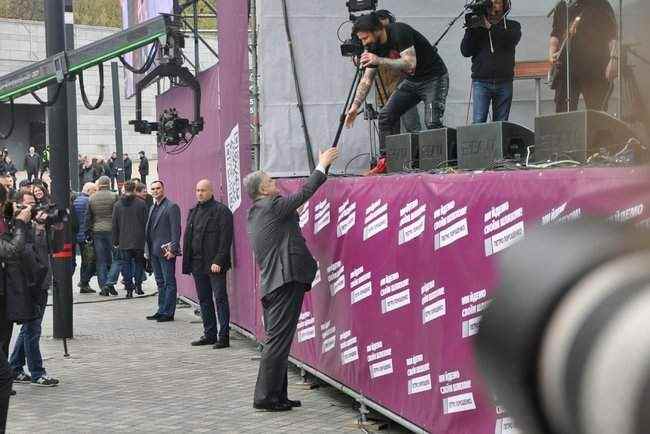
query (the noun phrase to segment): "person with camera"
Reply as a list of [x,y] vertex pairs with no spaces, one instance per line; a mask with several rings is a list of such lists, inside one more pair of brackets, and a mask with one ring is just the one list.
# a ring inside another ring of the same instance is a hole
[[[48,376],[44,367],[40,347],[43,317],[47,303],[48,291],[52,282],[52,275],[49,261],[47,215],[43,210],[35,211],[37,204],[33,192],[26,188],[22,188],[18,196],[19,208],[31,210],[31,222],[27,224],[25,239],[26,246],[23,254],[5,261],[7,292],[7,306],[9,319],[22,325],[12,353],[9,362],[15,374],[15,383],[30,383],[37,386],[50,387],[59,385],[59,380]],[[25,364],[29,370],[29,375],[24,370]]]
[[447,67],[439,55],[436,48],[420,33],[407,24],[397,22],[384,27],[376,13],[371,13],[358,18],[353,27],[353,33],[360,39],[366,50],[360,58],[361,64],[365,71],[358,87],[354,100],[347,113],[345,123],[347,127],[352,127],[377,75],[377,67],[384,66],[404,74],[405,77],[379,113],[380,152],[384,151],[386,136],[400,133],[400,120],[403,115],[421,101],[425,102],[425,124],[428,129],[442,128],[449,86],[449,79]]
[[509,0],[493,0],[485,6],[485,10],[479,13],[479,22],[468,25],[461,46],[461,52],[464,57],[472,57],[472,91],[474,99],[473,112],[473,123],[486,123],[490,107],[492,107],[492,121],[508,121],[513,99],[513,85],[515,62],[515,50],[522,36],[520,23],[508,19],[506,15],[510,9]]
[[338,149],[332,147],[319,155],[319,165],[299,191],[287,197],[282,197],[274,180],[261,170],[250,174],[243,181],[247,193],[254,202],[248,213],[247,230],[261,275],[260,295],[267,338],[262,354],[254,395],[253,408],[275,412],[288,411],[301,406],[300,401],[289,400],[287,393],[287,376],[288,358],[298,322],[305,293],[311,289],[318,267],[306,244],[299,225],[298,209],[306,203],[327,180],[327,170],[338,157]]
[[[394,93],[404,76],[400,71],[392,69],[386,66],[378,66],[378,74],[379,86],[377,86],[378,91],[376,97],[376,105],[379,109],[385,106],[390,96]],[[417,105],[405,113],[401,119],[402,131],[409,133],[415,133],[423,130]],[[397,22],[396,17],[388,10],[382,9],[375,12],[383,26],[386,27]],[[355,65],[358,60],[355,56]]]
[[[560,2],[553,11],[553,25],[549,45],[549,57],[556,70],[556,80],[551,84],[555,91],[556,112],[576,111],[581,94],[584,98],[586,108],[594,110],[606,110],[611,82],[617,78],[618,72],[617,39],[618,28],[614,11],[608,0],[576,0],[568,3],[568,21],[567,18],[567,2]],[[567,46],[569,47],[570,91],[571,95],[567,98]]]
[[[8,299],[14,299],[8,293],[7,267],[0,267],[0,371],[0,432],[5,432],[6,423],[10,396],[15,375],[7,360],[9,345],[11,339],[13,324],[9,318],[12,316],[8,305]],[[4,262],[17,259],[25,250],[25,241],[27,226],[31,219],[32,211],[30,207],[20,210],[15,216],[11,207],[11,215],[7,218],[0,219],[0,261]],[[8,202],[7,190],[0,184],[0,207],[4,210]]]

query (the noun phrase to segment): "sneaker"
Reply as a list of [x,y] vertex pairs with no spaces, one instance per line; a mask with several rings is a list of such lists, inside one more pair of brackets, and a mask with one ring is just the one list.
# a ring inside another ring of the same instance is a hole
[[32,380],[31,376],[28,375],[23,372],[21,372],[17,374],[14,380],[14,382],[19,383],[28,383],[32,382]]
[[31,384],[36,386],[47,387],[53,387],[58,385],[59,384],[59,380],[45,376],[44,376],[32,381]]

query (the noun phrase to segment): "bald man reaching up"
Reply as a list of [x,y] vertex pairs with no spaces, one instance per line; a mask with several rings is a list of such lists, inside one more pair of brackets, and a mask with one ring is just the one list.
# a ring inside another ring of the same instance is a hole
[[192,275],[194,279],[200,307],[204,330],[203,336],[190,344],[194,346],[212,345],[216,349],[229,348],[229,333],[230,313],[226,283],[226,274],[231,265],[230,251],[233,238],[233,215],[227,206],[215,200],[212,183],[208,180],[200,180],[196,187],[197,205],[189,211],[183,243],[183,274]]

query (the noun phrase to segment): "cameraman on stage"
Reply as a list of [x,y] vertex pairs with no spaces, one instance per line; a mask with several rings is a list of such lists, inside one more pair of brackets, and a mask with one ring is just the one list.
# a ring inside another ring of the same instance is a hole
[[492,106],[492,118],[493,122],[508,121],[513,98],[513,83],[515,63],[515,50],[522,36],[520,23],[507,19],[506,15],[510,8],[509,0],[493,0],[485,3],[486,13],[479,22],[472,25],[468,25],[461,45],[461,51],[463,56],[472,58],[472,90],[474,99],[473,112],[473,123],[486,123],[490,106]]
[[382,65],[403,73],[407,76],[399,85],[379,114],[380,152],[384,152],[386,136],[400,133],[400,117],[423,100],[425,104],[425,124],[428,129],[442,128],[447,96],[449,88],[449,78],[447,68],[437,51],[425,37],[407,24],[397,22],[384,27],[376,13],[371,13],[357,18],[352,31],[362,42],[366,50],[361,57],[361,66],[366,69],[358,87],[354,101],[348,111],[345,121],[347,128],[352,127],[360,109],[377,75],[377,67]]

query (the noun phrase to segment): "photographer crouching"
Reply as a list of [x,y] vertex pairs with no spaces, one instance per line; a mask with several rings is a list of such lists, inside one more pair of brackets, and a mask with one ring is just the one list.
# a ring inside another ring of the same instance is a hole
[[421,101],[425,102],[425,124],[428,129],[442,128],[449,86],[448,69],[437,51],[424,36],[409,25],[399,22],[383,26],[376,12],[359,17],[354,24],[353,33],[360,39],[366,50],[361,57],[361,66],[366,69],[358,86],[354,101],[348,111],[345,121],[347,128],[352,126],[376,78],[378,66],[383,66],[402,73],[405,77],[391,96],[379,115],[380,150],[383,154],[386,136],[400,133],[400,120],[403,115]]
[[[9,365],[7,357],[13,326],[11,318],[13,317],[10,307],[15,298],[15,289],[10,286],[13,280],[8,277],[12,267],[9,265],[24,255],[26,243],[26,235],[28,224],[31,220],[32,211],[29,207],[19,211],[14,218],[13,209],[9,219],[0,218],[0,259],[2,263],[0,267],[0,339],[1,343],[0,354],[0,432],[5,432],[9,401],[15,374]],[[4,186],[0,184],[0,207],[4,210],[8,199],[8,192]]]
[[492,106],[493,122],[508,121],[513,98],[513,83],[515,63],[515,50],[522,36],[520,23],[507,19],[506,15],[510,9],[509,0],[493,0],[489,1],[478,1],[473,4],[473,12],[466,16],[466,31],[461,46],[461,51],[463,56],[472,58],[472,91],[474,96],[473,115],[473,123],[486,123],[490,106]]

